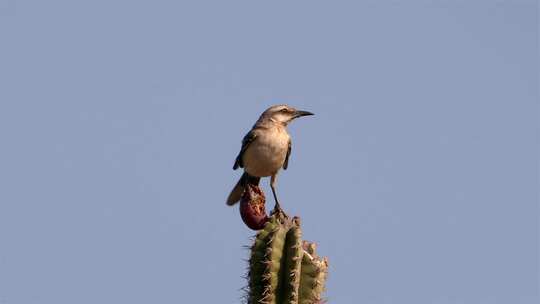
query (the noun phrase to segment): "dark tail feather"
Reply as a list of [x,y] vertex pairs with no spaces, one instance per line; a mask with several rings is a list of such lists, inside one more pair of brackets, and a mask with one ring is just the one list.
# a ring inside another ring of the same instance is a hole
[[227,199],[227,205],[231,206],[237,203],[241,198],[244,192],[245,188],[246,185],[249,184],[258,185],[260,180],[260,178],[251,176],[245,172],[243,174],[229,195]]

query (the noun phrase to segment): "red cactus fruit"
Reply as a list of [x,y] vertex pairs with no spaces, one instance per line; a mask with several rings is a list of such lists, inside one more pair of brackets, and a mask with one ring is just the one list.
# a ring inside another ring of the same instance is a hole
[[265,196],[263,192],[258,185],[248,184],[244,192],[240,201],[240,213],[243,221],[250,229],[254,230],[258,230],[263,229],[268,219],[265,208]]

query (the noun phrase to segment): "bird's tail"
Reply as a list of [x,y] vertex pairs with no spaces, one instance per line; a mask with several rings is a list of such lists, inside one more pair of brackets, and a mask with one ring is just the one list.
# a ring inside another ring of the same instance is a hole
[[231,206],[237,203],[241,198],[244,192],[246,185],[249,184],[258,185],[260,180],[260,178],[251,176],[245,172],[243,174],[229,195],[226,201],[227,205]]

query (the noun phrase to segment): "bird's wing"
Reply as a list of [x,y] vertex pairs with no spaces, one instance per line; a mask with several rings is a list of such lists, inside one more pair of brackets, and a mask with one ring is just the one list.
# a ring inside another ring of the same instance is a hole
[[291,139],[289,139],[288,146],[288,148],[285,160],[283,165],[283,169],[286,170],[288,167],[288,163],[291,152],[292,144]]
[[233,168],[233,170],[235,170],[239,167],[243,168],[243,163],[242,158],[244,153],[250,144],[255,140],[256,136],[255,132],[252,130],[246,134],[242,141],[242,146],[240,151],[237,157],[236,158]]

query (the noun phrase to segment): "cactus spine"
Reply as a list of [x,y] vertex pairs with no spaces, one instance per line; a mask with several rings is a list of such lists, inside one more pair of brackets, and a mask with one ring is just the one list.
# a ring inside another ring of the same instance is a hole
[[322,295],[327,273],[328,263],[326,258],[320,260],[315,251],[315,244],[303,241],[298,217],[290,219],[282,213],[275,213],[270,218],[263,229],[259,231],[251,248],[251,255],[249,261],[247,304],[309,304],[322,303]]

